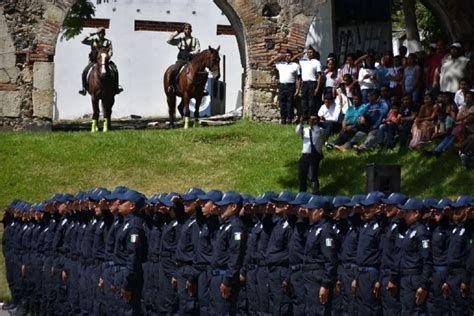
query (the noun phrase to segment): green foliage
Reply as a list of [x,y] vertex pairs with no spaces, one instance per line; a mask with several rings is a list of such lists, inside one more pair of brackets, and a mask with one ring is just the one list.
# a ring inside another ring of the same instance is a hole
[[[147,194],[175,191],[182,192],[193,185],[205,189],[237,190],[243,193],[257,194],[267,191],[298,190],[297,171],[302,141],[294,132],[294,126],[256,123],[243,120],[231,126],[167,130],[125,130],[93,134],[86,132],[24,133],[2,133],[0,140],[0,210],[14,198],[23,199],[32,202],[45,200],[58,191],[75,193],[100,186],[110,188],[120,185],[129,186]],[[344,154],[334,151],[326,152],[319,171],[322,193],[333,195],[339,194],[350,195],[365,191],[365,168],[368,163],[400,164],[402,168],[402,192],[412,196],[455,197],[472,189],[474,182],[474,173],[463,168],[454,150],[437,158],[428,159],[418,152],[410,152],[400,155],[396,152],[383,154],[374,152],[358,155],[353,152]],[[4,264],[0,255],[0,301],[9,298],[8,288],[5,283]]]
[[64,21],[61,31],[61,40],[65,39],[69,40],[80,34],[83,28],[85,21],[94,17],[95,13],[95,7],[90,0],[79,0],[71,9],[68,13]]

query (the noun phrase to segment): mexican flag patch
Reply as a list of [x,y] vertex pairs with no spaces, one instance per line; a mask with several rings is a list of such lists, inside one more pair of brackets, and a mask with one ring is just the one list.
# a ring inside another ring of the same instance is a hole
[[325,243],[326,247],[334,248],[335,246],[334,240],[331,238],[326,238]]
[[430,248],[430,240],[422,240],[422,247],[423,249],[427,249]]
[[135,243],[139,241],[139,239],[140,239],[138,234],[131,234],[130,239],[131,243]]
[[233,237],[234,240],[239,241],[240,241],[242,237],[242,233],[240,232],[234,232]]

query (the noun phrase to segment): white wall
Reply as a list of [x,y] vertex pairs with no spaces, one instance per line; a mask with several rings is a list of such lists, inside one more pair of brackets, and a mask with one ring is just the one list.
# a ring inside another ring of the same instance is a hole
[[334,5],[333,0],[329,0],[324,2],[321,6],[316,16],[314,17],[309,30],[306,41],[306,47],[311,46],[319,52],[321,57],[321,61],[325,65],[326,58],[329,53],[334,52],[334,36],[333,29],[334,23],[333,16]]
[[[190,22],[193,26],[193,35],[200,40],[202,51],[210,45],[214,47],[221,46],[220,53],[226,55],[226,80],[227,84],[226,111],[232,110],[241,105],[238,97],[241,92],[241,81],[243,69],[240,60],[236,36],[216,35],[216,24],[230,25],[228,19],[221,12],[215,4],[208,0],[111,0],[110,2],[96,5],[96,18],[110,18],[110,25],[106,37],[112,40],[114,49],[113,59],[120,72],[120,83],[126,91],[117,96],[113,111],[113,118],[127,117],[132,114],[148,117],[167,116],[167,107],[162,81],[165,69],[176,60],[178,49],[165,43],[171,34],[166,32],[134,31],[134,20],[142,20],[181,22]],[[78,94],[81,84],[81,73],[88,61],[89,47],[81,44],[81,40],[94,29],[86,28],[81,35],[70,41],[58,41],[55,58],[55,89],[57,96],[55,119],[76,119],[92,113],[90,96],[84,97]],[[223,68],[221,63],[221,81]]]

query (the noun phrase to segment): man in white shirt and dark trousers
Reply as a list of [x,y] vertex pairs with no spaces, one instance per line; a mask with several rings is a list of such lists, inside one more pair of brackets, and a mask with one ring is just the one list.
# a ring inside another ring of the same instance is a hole
[[322,81],[320,78],[322,70],[322,66],[320,62],[317,58],[317,52],[311,47],[310,47],[294,57],[293,60],[299,59],[299,64],[301,68],[301,78],[302,82],[301,93],[301,114],[306,122],[309,120],[310,115],[314,115],[318,110],[322,102],[317,102],[316,96],[321,89],[320,85]]
[[323,158],[322,149],[326,136],[325,130],[318,125],[320,119],[316,116],[311,116],[309,120],[309,127],[303,128],[303,117],[300,118],[300,122],[296,127],[295,131],[303,140],[303,147],[301,156],[299,162],[299,170],[298,174],[299,186],[299,191],[304,193],[307,189],[307,181],[308,173],[310,173],[312,188],[312,194],[319,194],[319,166],[320,162]]
[[284,55],[279,55],[273,58],[267,65],[271,67],[274,63],[279,75],[279,96],[280,112],[281,124],[291,124],[294,117],[294,106],[293,108],[294,97],[297,91],[296,85],[300,74],[300,66],[296,63],[291,61],[293,56],[292,51],[288,50]]

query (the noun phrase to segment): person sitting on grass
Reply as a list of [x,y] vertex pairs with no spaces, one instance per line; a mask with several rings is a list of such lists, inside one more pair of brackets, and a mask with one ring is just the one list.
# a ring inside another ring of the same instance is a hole
[[462,163],[465,167],[469,169],[474,167],[474,134],[473,134],[468,137],[464,143],[462,148],[459,152],[459,155]]
[[327,92],[324,97],[324,105],[319,109],[318,114],[320,121],[320,125],[325,131],[326,137],[328,137],[332,134],[340,130],[340,123],[341,107],[334,101],[334,97],[331,92]]
[[352,104],[349,107],[342,121],[342,129],[335,140],[332,142],[327,144],[326,148],[331,149],[335,148],[340,151],[344,151],[351,147],[349,140],[355,135],[358,130],[359,120],[361,114],[364,110],[366,105],[362,105],[362,99],[360,95],[354,95]]
[[434,156],[438,157],[452,145],[457,140],[461,141],[465,136],[474,133],[474,105],[473,98],[474,92],[468,91],[465,95],[465,99],[466,103],[464,107],[462,107],[456,117],[455,123],[456,125],[448,135],[444,137],[442,141],[437,145],[433,151],[425,151],[425,155],[431,156],[436,155]]
[[395,145],[395,135],[398,129],[398,126],[401,120],[400,105],[397,103],[393,103],[387,117],[382,120],[382,124],[379,127],[376,136],[376,145],[380,150],[383,146],[384,142],[385,134],[387,134],[387,149],[391,150]]
[[436,124],[434,133],[431,139],[441,138],[445,136],[450,134],[455,124],[456,117],[458,112],[456,105],[452,103],[448,103],[446,107],[438,111],[438,120]]
[[414,103],[410,94],[406,93],[402,98],[400,113],[401,115],[399,127],[399,134],[400,152],[407,148],[406,147],[408,143],[410,136],[411,131],[414,121],[418,114],[419,110],[419,106]]
[[421,144],[429,142],[434,132],[435,123],[437,119],[437,112],[438,107],[434,104],[434,98],[432,94],[425,94],[424,98],[424,102],[414,122],[412,130],[412,138],[409,145],[409,149],[416,150]]

